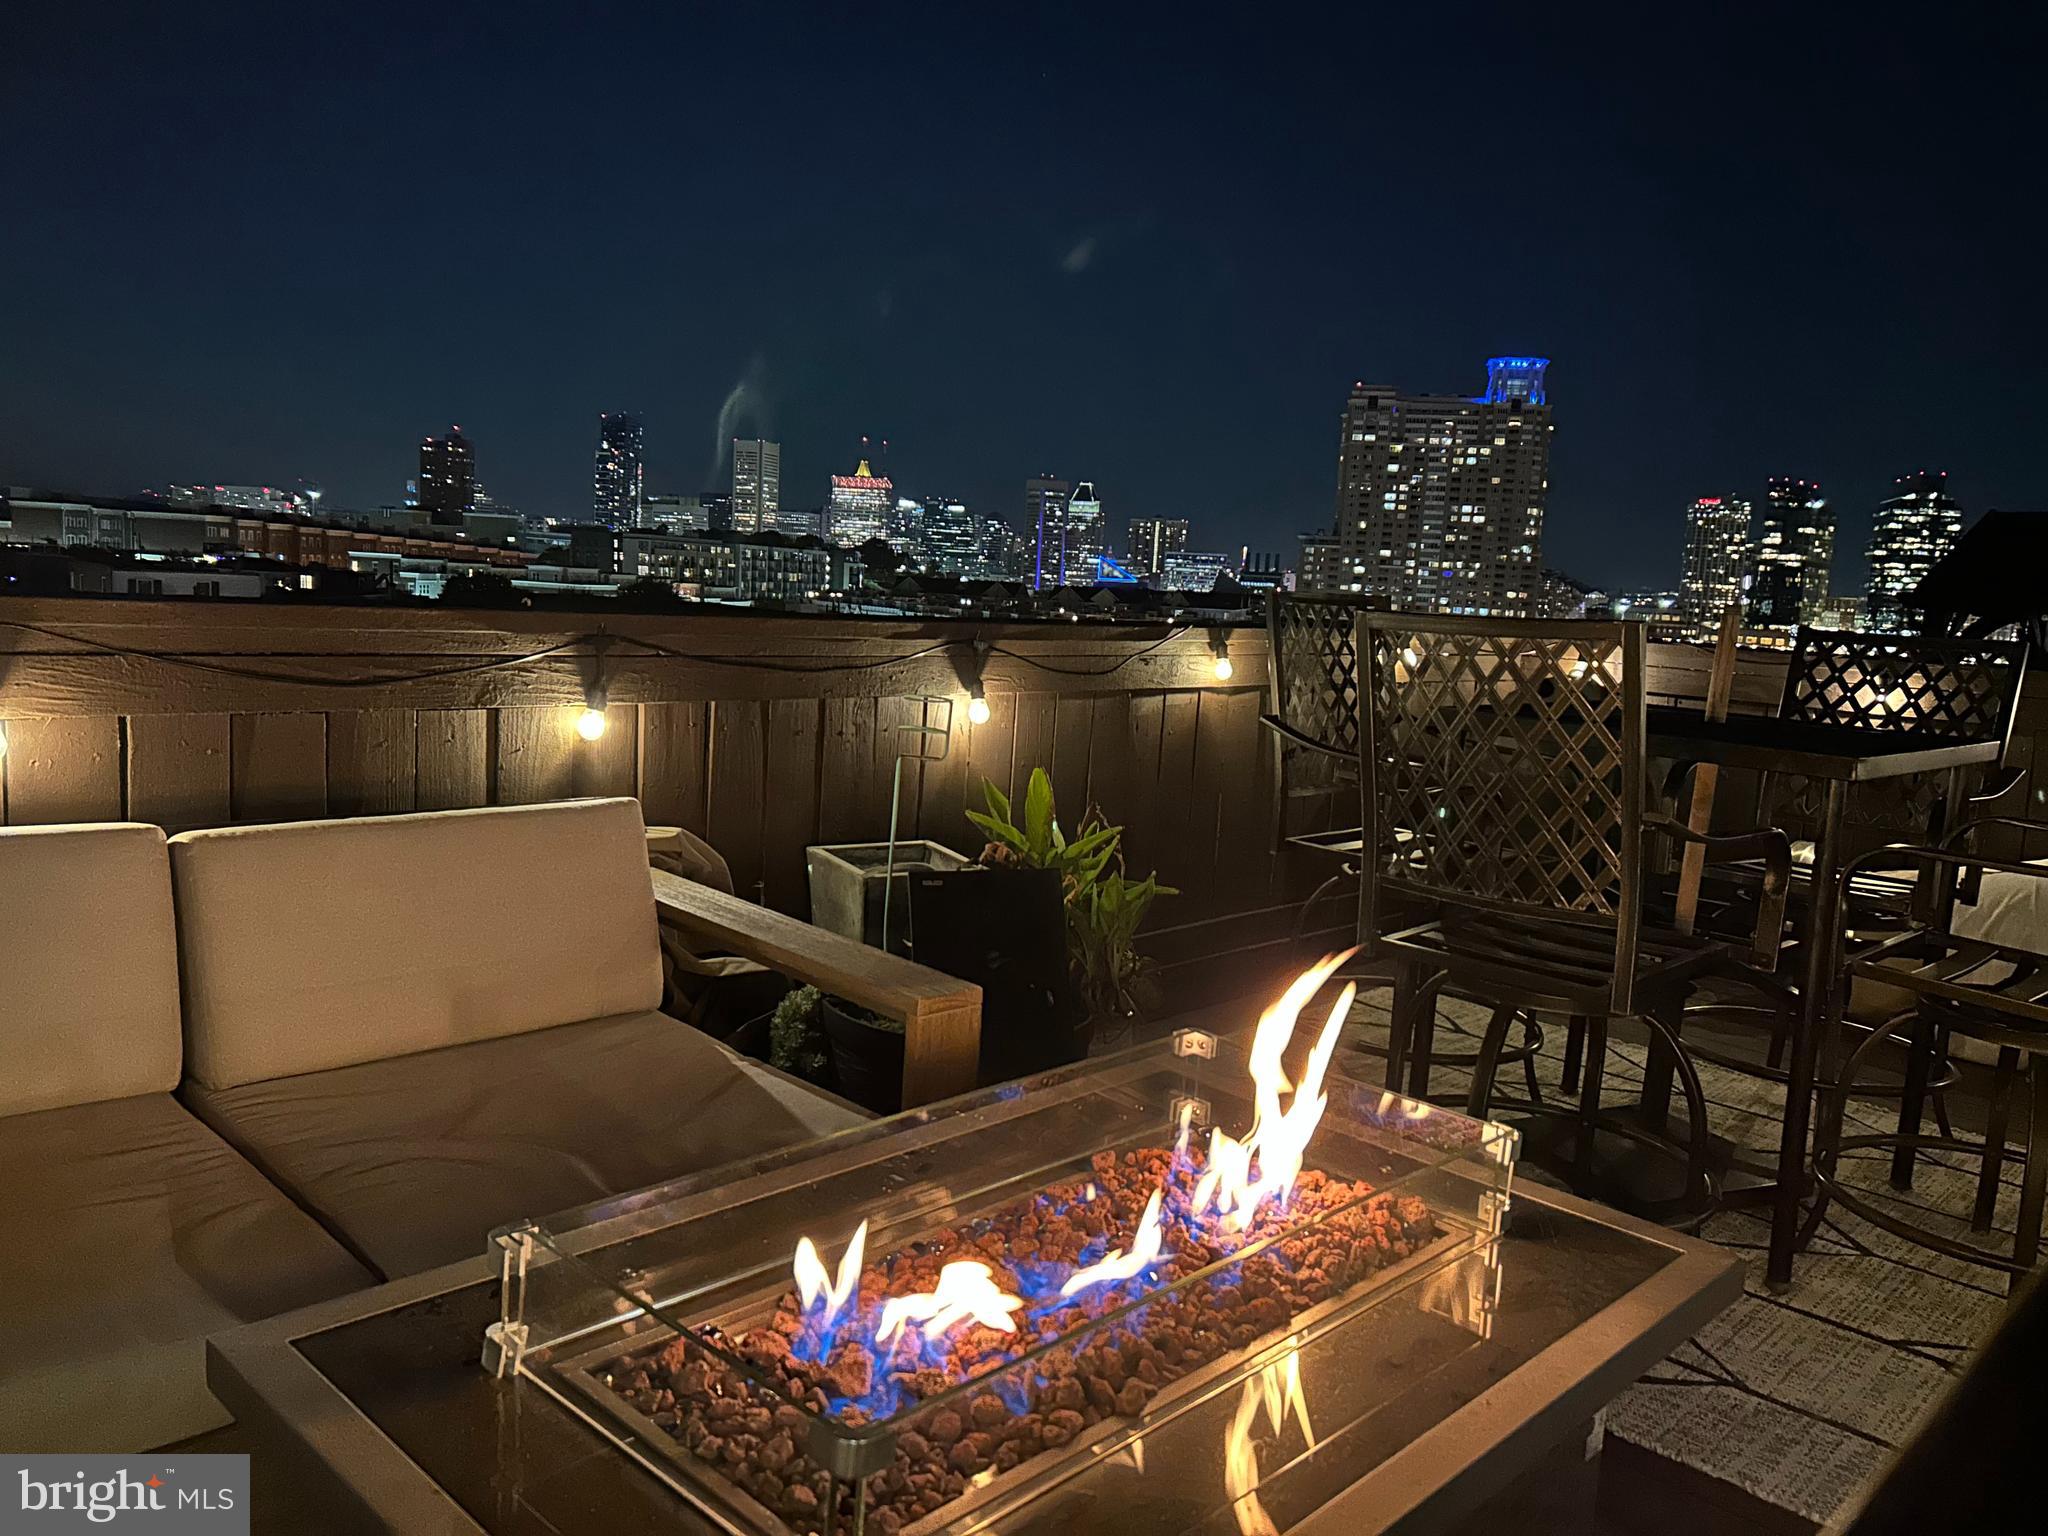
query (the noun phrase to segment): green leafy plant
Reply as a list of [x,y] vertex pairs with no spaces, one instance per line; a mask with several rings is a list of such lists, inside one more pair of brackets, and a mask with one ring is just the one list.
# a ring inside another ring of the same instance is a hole
[[784,995],[771,1017],[769,1029],[769,1065],[810,1082],[824,1084],[830,1081],[829,1048],[818,1017],[823,995],[815,986],[799,986]]
[[989,838],[978,861],[987,867],[1051,868],[1060,874],[1067,918],[1069,959],[1090,1014],[1097,1020],[1141,1011],[1151,962],[1137,952],[1134,938],[1152,902],[1159,896],[1179,894],[1150,875],[1140,882],[1125,879],[1121,853],[1122,826],[1108,824],[1092,806],[1071,840],[1065,836],[1057,817],[1050,777],[1042,767],[1033,769],[1026,786],[1021,824],[1014,816],[1012,803],[994,783],[984,779],[985,812],[968,811],[967,818]]

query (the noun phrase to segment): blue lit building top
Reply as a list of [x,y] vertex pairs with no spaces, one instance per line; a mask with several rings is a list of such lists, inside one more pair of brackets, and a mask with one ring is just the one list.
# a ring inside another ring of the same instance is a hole
[[1488,386],[1481,403],[1497,403],[1519,399],[1535,405],[1545,404],[1544,372],[1549,362],[1549,358],[1532,356],[1497,356],[1487,360]]

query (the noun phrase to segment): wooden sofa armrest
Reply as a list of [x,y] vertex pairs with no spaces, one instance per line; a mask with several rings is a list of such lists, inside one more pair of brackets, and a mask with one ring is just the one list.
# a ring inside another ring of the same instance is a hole
[[905,1109],[973,1089],[977,1084],[982,993],[980,987],[660,869],[650,870],[659,918],[701,947],[736,953],[885,1017],[902,1021],[906,1030],[903,1102]]

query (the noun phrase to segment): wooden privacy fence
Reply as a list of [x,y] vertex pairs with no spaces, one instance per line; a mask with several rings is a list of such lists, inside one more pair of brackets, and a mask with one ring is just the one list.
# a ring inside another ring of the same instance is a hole
[[[131,818],[170,828],[518,803],[581,795],[637,794],[650,821],[680,824],[708,838],[730,861],[739,891],[799,916],[807,910],[804,845],[885,837],[896,754],[916,751],[912,727],[951,723],[945,759],[904,764],[900,831],[975,853],[980,838],[963,818],[987,777],[1015,797],[1035,764],[1048,768],[1067,825],[1091,803],[1125,827],[1128,863],[1183,889],[1158,920],[1178,925],[1279,906],[1321,871],[1287,868],[1269,848],[1273,761],[1263,712],[1267,655],[1264,632],[1051,623],[1004,625],[793,618],[739,613],[651,616],[54,599],[0,599],[0,714],[9,742],[0,766],[0,818],[11,824]],[[2023,698],[2009,761],[2040,766],[2031,808],[2048,814],[2048,679],[2035,678]],[[1651,646],[1652,698],[1701,698],[1710,658],[1703,648]],[[1774,708],[1785,661],[1754,653],[1737,673],[1735,709]],[[598,662],[589,637],[603,629],[608,730],[594,743],[574,731]],[[983,726],[967,721],[968,688],[979,670],[992,711]],[[1235,664],[1228,684],[1213,676],[1217,642]]]
[[[1090,802],[1126,827],[1128,862],[1184,889],[1168,921],[1268,906],[1285,897],[1285,876],[1269,849],[1270,755],[1261,725],[1267,657],[1263,632],[1069,624],[983,625],[801,619],[760,615],[654,616],[23,599],[0,601],[0,715],[10,742],[0,766],[0,812],[9,824],[129,818],[170,828],[518,803],[582,795],[637,794],[650,822],[679,824],[708,838],[730,861],[738,890],[793,914],[807,911],[804,845],[884,838],[896,755],[920,750],[912,727],[951,724],[943,760],[904,762],[899,832],[978,852],[980,837],[964,818],[986,777],[1015,796],[1035,765],[1052,773],[1063,821],[1071,826]],[[607,731],[589,743],[574,730],[596,663],[588,637],[603,627]],[[968,689],[978,670],[992,711],[985,725],[967,720]],[[1219,637],[1235,665],[1229,686],[1213,676]],[[548,651],[515,667],[485,664]]]

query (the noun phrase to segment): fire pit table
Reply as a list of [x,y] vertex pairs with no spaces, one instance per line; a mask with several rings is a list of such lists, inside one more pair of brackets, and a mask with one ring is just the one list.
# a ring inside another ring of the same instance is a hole
[[777,1155],[492,1234],[488,1257],[224,1335],[209,1347],[214,1390],[253,1434],[332,1486],[335,1509],[366,1529],[508,1532],[726,1531],[748,1536],[1115,1530],[1119,1534],[1432,1528],[1473,1507],[1595,1416],[1608,1398],[1738,1294],[1737,1261],[1715,1250],[1554,1195],[1510,1194],[1515,1133],[1403,1099],[1331,1067],[1345,1004],[1297,1041],[1294,1016],[1328,973],[1321,967],[1298,981],[1248,1041],[1197,1033],[900,1116]]

